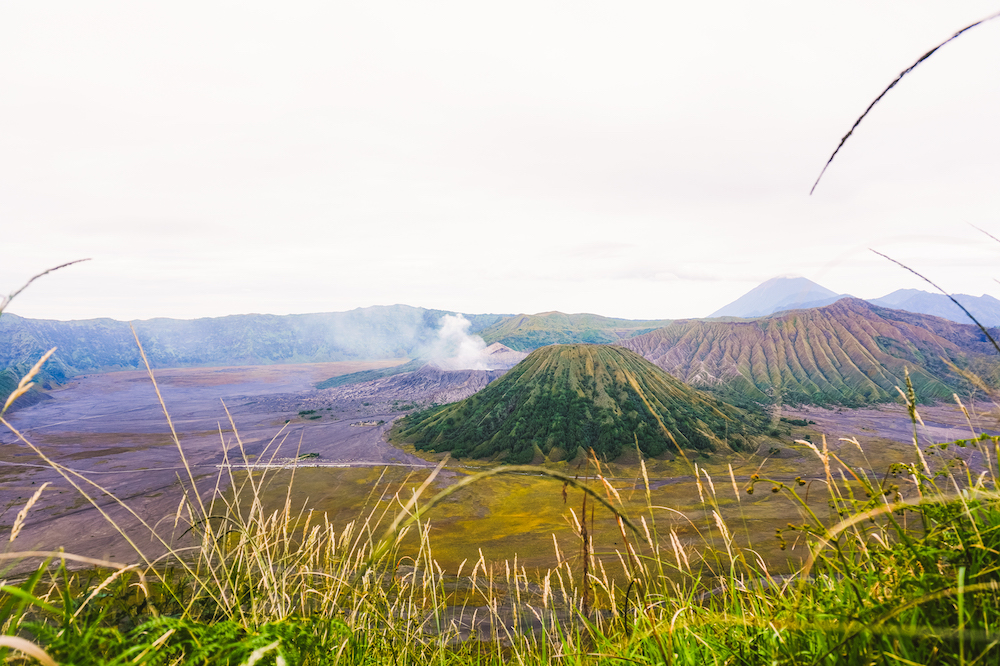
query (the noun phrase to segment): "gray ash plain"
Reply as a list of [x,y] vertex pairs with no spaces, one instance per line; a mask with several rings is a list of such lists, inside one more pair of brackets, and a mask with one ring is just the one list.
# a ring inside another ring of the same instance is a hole
[[[243,462],[239,444],[226,413],[227,407],[248,457],[260,461],[314,453],[308,462],[347,465],[424,465],[428,463],[387,444],[386,436],[393,420],[417,407],[464,398],[500,375],[503,371],[444,371],[434,368],[366,383],[319,391],[312,386],[330,376],[398,364],[402,359],[375,362],[157,370],[155,376],[167,410],[204,499],[212,497],[223,461]],[[187,474],[152,382],[145,372],[125,371],[82,376],[50,393],[50,399],[8,414],[9,423],[53,461],[81,475],[75,478],[107,513],[134,534],[139,526],[134,518],[115,501],[120,499],[141,516],[174,516],[180,497],[177,478]],[[9,529],[18,511],[44,482],[50,483],[33,509],[17,542],[17,550],[65,548],[74,553],[132,561],[134,554],[94,506],[13,433],[5,429],[0,434],[0,529]],[[163,548],[146,537],[147,556],[158,556]],[[373,427],[353,425],[364,421],[384,423]]]
[[[166,406],[204,500],[212,498],[223,461],[243,462],[227,411],[232,416],[247,456],[258,463],[313,453],[305,464],[353,466],[427,466],[428,462],[391,446],[385,439],[393,420],[416,409],[466,398],[504,374],[505,370],[443,370],[436,367],[318,391],[314,384],[333,376],[401,364],[405,358],[382,361],[160,370],[154,372]],[[181,497],[178,479],[187,475],[153,385],[145,372],[125,371],[82,376],[50,393],[50,399],[8,414],[9,423],[51,459],[80,475],[74,481],[87,490],[96,504],[131,534],[144,535],[137,544],[147,558],[157,557],[165,550],[115,498],[126,503],[137,515],[157,522],[156,531],[171,545],[179,544],[172,520]],[[136,555],[92,503],[10,431],[0,430],[0,533],[7,533],[18,512],[42,483],[50,483],[28,516],[23,532],[7,551],[65,549],[73,553],[132,562]],[[827,435],[834,450],[846,445],[837,438],[856,436],[864,446],[912,445],[912,426],[903,406],[886,405],[866,410],[833,410],[818,408],[784,408],[782,415],[816,421],[810,428]],[[919,429],[922,443],[971,436],[964,415],[952,404],[921,408],[927,427]],[[997,418],[985,408],[975,420],[976,430],[996,431]]]

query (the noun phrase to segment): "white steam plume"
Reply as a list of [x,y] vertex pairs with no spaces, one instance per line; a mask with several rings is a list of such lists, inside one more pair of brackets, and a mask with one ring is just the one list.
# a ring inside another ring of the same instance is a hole
[[459,313],[458,315],[446,315],[442,318],[438,336],[430,350],[430,359],[433,364],[444,370],[456,370],[465,369],[484,370],[489,369],[486,358],[485,350],[486,346],[481,337],[467,333],[472,323]]

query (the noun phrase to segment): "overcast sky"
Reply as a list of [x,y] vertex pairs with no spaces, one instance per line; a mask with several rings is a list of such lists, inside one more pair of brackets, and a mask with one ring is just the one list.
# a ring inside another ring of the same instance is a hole
[[891,92],[854,134],[811,197],[808,191],[826,159],[856,117],[900,71],[953,32],[998,10],[996,0],[944,3],[937,0],[786,2],[549,2],[175,2],[6,2],[0,5],[0,293],[10,293],[35,273],[68,260],[93,258],[39,280],[9,308],[19,315],[49,319],[199,317],[253,312],[278,314],[335,311],[393,302],[474,313],[589,312],[628,318],[704,317],[773,275],[800,274],[836,291],[871,298],[905,287],[929,288],[907,272],[870,252],[872,247],[906,263],[953,292],[1000,295],[1000,245],[972,227],[1000,234],[1000,19],[976,28],[938,52]]

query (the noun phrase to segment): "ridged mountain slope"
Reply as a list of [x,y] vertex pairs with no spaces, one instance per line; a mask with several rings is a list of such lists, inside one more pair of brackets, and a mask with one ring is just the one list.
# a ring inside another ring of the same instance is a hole
[[858,299],[846,298],[825,307],[781,313],[750,321],[725,322],[697,320],[679,321],[661,329],[619,343],[694,386],[725,388],[755,400],[828,403],[858,405],[897,398],[896,386],[904,386],[904,372],[908,369],[918,397],[923,400],[947,399],[965,383],[949,369],[947,362],[984,371],[995,365],[995,351],[978,328],[935,317],[876,307]]
[[736,450],[746,446],[746,435],[757,431],[753,416],[691,388],[631,351],[612,345],[552,345],[536,350],[502,377],[463,401],[411,415],[400,422],[395,436],[414,443],[419,450],[448,451],[459,457],[499,458],[512,463],[530,462],[538,453],[553,459],[574,458],[580,446],[612,460],[637,445],[645,455],[657,455],[679,447],[708,451],[727,444]]
[[531,315],[521,314],[507,317],[482,330],[479,334],[487,344],[499,342],[517,351],[529,351],[546,345],[583,343],[594,344],[609,344],[669,324],[671,320],[632,320],[612,318],[593,314],[567,314],[559,312],[548,312]]

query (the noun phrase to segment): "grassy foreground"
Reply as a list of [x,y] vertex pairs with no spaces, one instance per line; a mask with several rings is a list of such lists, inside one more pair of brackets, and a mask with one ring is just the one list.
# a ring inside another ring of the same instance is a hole
[[[143,533],[134,535],[115,525],[137,552],[134,562],[110,562],[64,553],[17,552],[17,536],[44,486],[27,503],[13,524],[1,565],[32,562],[33,572],[4,582],[0,590],[0,658],[16,663],[71,664],[752,664],[997,664],[1000,648],[1000,502],[997,485],[1000,438],[983,436],[921,450],[914,436],[916,464],[898,464],[877,478],[845,463],[824,444],[812,447],[823,474],[788,482],[768,479],[764,472],[739,485],[733,475],[715,479],[692,464],[704,513],[715,522],[696,542],[678,535],[676,510],[653,504],[645,463],[640,458],[646,501],[639,511],[625,500],[594,461],[590,479],[582,480],[548,469],[513,465],[470,475],[432,496],[431,483],[444,463],[417,487],[376,485],[355,519],[342,524],[292,503],[292,483],[279,509],[265,508],[264,493],[271,471],[236,476],[226,473],[199,488],[189,470],[182,478],[183,496],[174,516],[135,517]],[[516,558],[497,568],[480,556],[449,575],[436,563],[430,527],[437,506],[458,489],[498,475],[530,472],[563,486],[578,541],[576,553],[554,551],[557,567],[531,574]],[[719,484],[731,485],[737,496],[758,493],[785,495],[799,506],[799,515],[767,539],[806,548],[807,558],[789,575],[781,575],[722,518]],[[594,546],[593,513],[608,512],[620,534],[614,575]],[[103,491],[50,459],[0,416],[0,421],[90,499]],[[166,524],[185,541],[164,538],[157,527]],[[147,555],[141,546],[152,538],[162,556]],[[824,494],[830,511],[816,512],[816,493]],[[173,437],[185,466],[184,450]]]

